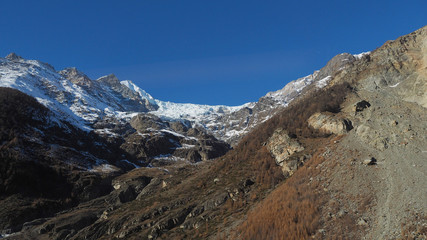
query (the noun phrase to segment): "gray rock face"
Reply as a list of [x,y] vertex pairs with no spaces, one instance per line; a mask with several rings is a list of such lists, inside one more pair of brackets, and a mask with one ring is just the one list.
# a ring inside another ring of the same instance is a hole
[[326,133],[330,133],[340,135],[344,134],[353,128],[351,121],[347,119],[344,119],[330,113],[324,112],[326,113],[316,113],[311,116],[308,120],[308,124],[313,128],[321,131]]
[[292,175],[297,169],[299,164],[297,159],[290,160],[290,157],[294,154],[300,152],[304,150],[304,148],[297,140],[290,138],[288,134],[285,130],[281,129],[277,129],[270,138],[267,143],[267,147],[278,165],[282,166],[282,171],[287,175]]
[[326,66],[321,69],[315,78],[315,81],[317,81],[325,78],[329,76],[332,76],[338,71],[353,63],[357,59],[351,54],[347,53],[343,53],[334,57],[328,62]]
[[11,52],[13,53],[8,54],[5,58],[11,61],[18,61],[24,59],[16,54],[17,53]]
[[69,80],[73,83],[80,86],[90,88],[92,88],[94,84],[92,80],[86,75],[77,69],[75,68],[67,68],[58,72],[65,78]]
[[319,72],[320,71],[315,71],[314,73],[305,77],[292,81],[280,90],[268,93],[263,97],[260,99],[269,98],[276,102],[280,102],[284,104],[289,104],[292,100],[300,95],[304,89],[306,87],[312,84],[314,80],[317,76]]
[[151,104],[147,99],[141,99],[138,93],[121,84],[118,78],[113,74],[108,75],[95,80],[102,85],[100,86],[105,86],[109,89],[113,90],[118,98],[120,98],[125,110],[128,111],[145,112],[157,110],[159,106]]
[[203,129],[199,128],[193,128],[189,122],[185,124],[181,122],[163,120],[156,116],[149,114],[139,114],[131,119],[130,124],[137,132],[133,132],[124,137],[124,142],[120,147],[132,156],[134,160],[144,161],[153,164],[169,164],[178,160],[187,161],[194,163],[211,159],[216,158],[226,153],[230,148],[228,144],[220,140],[218,140]]
[[168,127],[168,124],[162,121],[159,117],[149,114],[138,114],[137,116],[133,117],[130,121],[130,125],[135,129],[141,132],[145,132],[149,129],[159,130]]

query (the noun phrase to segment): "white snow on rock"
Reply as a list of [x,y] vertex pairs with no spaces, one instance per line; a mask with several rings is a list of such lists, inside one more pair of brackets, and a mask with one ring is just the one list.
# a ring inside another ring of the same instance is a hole
[[225,114],[231,113],[239,110],[249,104],[233,107],[221,105],[212,106],[210,105],[203,105],[187,103],[178,103],[168,102],[157,100],[155,101],[160,108],[156,111],[151,112],[151,113],[160,117],[163,117],[175,119],[179,119],[194,120],[192,121],[206,119]]
[[368,52],[364,52],[357,54],[352,55],[357,59],[360,59],[366,55],[368,55],[372,52],[369,51]]
[[125,80],[127,81],[121,81],[120,83],[123,85],[136,92],[140,95],[142,99],[144,99],[148,100],[151,104],[156,105],[156,101],[152,96],[142,89],[140,88],[131,81],[129,80]]
[[393,88],[394,88],[398,86],[400,83],[400,82],[397,83],[391,86],[388,87]]
[[292,81],[285,85],[285,87],[277,91],[267,93],[266,96],[271,98],[286,105],[290,103],[302,90],[313,82],[317,75],[319,71],[315,71],[313,74],[300,78],[296,80]]
[[319,79],[316,83],[316,85],[318,88],[322,88],[326,86],[327,86],[327,85],[332,78],[331,76],[328,76],[324,78],[320,80]]

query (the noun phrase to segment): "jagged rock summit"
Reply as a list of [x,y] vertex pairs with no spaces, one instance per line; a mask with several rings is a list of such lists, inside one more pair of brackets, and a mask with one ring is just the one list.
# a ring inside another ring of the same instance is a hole
[[11,61],[18,61],[24,59],[16,54],[17,53],[11,52],[13,53],[8,54],[5,58]]

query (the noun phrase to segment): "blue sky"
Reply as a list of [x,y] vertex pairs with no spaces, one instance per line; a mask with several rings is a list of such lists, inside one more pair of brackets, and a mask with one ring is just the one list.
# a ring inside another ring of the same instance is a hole
[[146,0],[136,1],[87,1],[74,0],[65,1],[15,1],[2,1],[0,11],[0,55],[4,56],[13,51],[27,59],[37,59],[50,63],[58,70],[73,65],[94,79],[113,72],[122,80],[131,80],[158,99],[179,102],[190,102],[204,104],[215,104],[238,105],[250,101],[255,101],[269,91],[280,89],[290,81],[309,74],[325,65],[330,58],[342,52],[358,53],[375,49],[386,41],[411,32],[427,24],[427,0],[387,1],[267,1],[229,1]]

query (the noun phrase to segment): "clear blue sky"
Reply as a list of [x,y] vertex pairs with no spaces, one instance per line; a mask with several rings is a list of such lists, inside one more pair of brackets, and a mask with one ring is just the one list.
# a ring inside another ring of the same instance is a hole
[[250,101],[255,101],[269,91],[280,89],[288,82],[311,73],[325,65],[330,58],[342,52],[358,53],[375,49],[386,41],[411,32],[427,24],[427,0],[387,1],[320,1],[316,0],[304,1],[249,1],[154,0],[100,1],[81,0],[55,1],[14,0],[0,2],[0,55],[4,56],[13,51],[27,59],[37,59],[50,63],[58,70],[73,65],[94,79],[113,72],[122,80],[132,80],[155,97],[162,100],[208,104],[238,105]]

